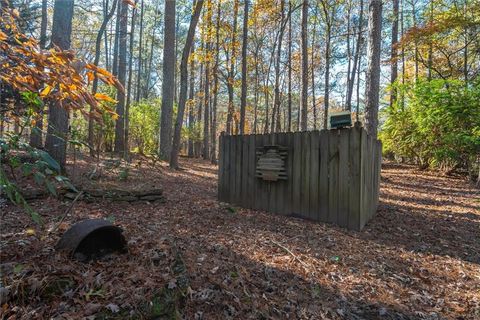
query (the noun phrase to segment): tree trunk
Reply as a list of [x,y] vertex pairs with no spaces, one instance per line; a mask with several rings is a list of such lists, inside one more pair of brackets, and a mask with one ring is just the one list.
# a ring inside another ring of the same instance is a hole
[[314,62],[315,52],[316,24],[314,24],[313,28],[311,52],[311,70],[312,90],[312,96],[313,116],[313,129],[316,130],[317,128],[317,110],[316,106],[315,87],[316,86],[315,79],[315,64]]
[[[130,105],[132,97],[132,75],[133,61],[134,41],[136,13],[137,11],[136,6],[132,11],[131,25],[130,34],[129,53],[128,74],[128,89],[126,105],[125,110],[125,139],[124,137],[125,145],[125,158],[128,159],[128,154],[130,149],[129,146],[129,115]],[[134,3],[137,4],[138,0]]]
[[[174,132],[172,148],[170,159],[170,167],[174,168],[178,168],[178,155],[180,150],[181,132],[186,102],[188,85],[188,61],[192,46],[194,38],[196,26],[198,22],[203,4],[204,0],[197,0],[193,14],[191,18],[186,41],[183,51],[180,67],[180,92],[178,109]],[[191,67],[193,70],[193,61]],[[193,77],[193,71],[191,75]]]
[[[98,67],[101,51],[101,41],[108,22],[114,14],[117,4],[117,0],[113,0],[112,8],[111,8],[110,12],[106,13],[99,30],[97,34],[95,46],[95,55],[93,64]],[[88,121],[88,142],[90,149],[90,155],[93,156],[95,155],[94,144],[94,120],[90,117]],[[96,76],[93,81],[92,88],[92,92],[94,96],[97,93],[98,85],[98,79]],[[92,112],[94,108],[90,108],[90,112]],[[105,8],[106,11],[109,8]]]
[[382,18],[382,0],[370,0],[368,24],[369,28],[367,58],[368,64],[366,78],[366,87],[365,126],[367,133],[375,139],[377,136],[379,93],[380,71],[381,36]]
[[136,82],[136,90],[135,101],[138,103],[142,97],[141,83],[142,73],[141,69],[142,65],[143,45],[143,29],[144,23],[143,25],[144,19],[144,0],[141,0],[140,15],[139,37],[139,49],[138,64],[138,68]]
[[234,104],[233,100],[234,96],[234,89],[233,85],[235,73],[235,61],[236,53],[235,49],[237,26],[238,7],[239,5],[238,0],[234,0],[233,24],[232,35],[232,39],[230,48],[231,52],[231,56],[229,60],[227,56],[227,60],[230,62],[230,66],[228,74],[227,84],[228,98],[228,105],[227,116],[226,133],[231,135],[233,131],[232,125],[233,121],[234,108]]
[[307,33],[308,11],[308,0],[303,0],[302,9],[301,35],[301,52],[302,50],[301,58],[302,62],[301,67],[301,75],[302,73],[301,82],[301,104],[302,108],[301,113],[301,130],[306,132],[307,128],[308,115],[307,113],[308,107],[307,103],[308,97],[308,54]]
[[242,49],[242,72],[241,95],[240,118],[240,134],[244,134],[245,126],[246,96],[247,98],[247,52],[248,30],[248,18],[249,2],[248,0],[244,0],[244,17],[243,26]]
[[[40,109],[36,121],[35,126],[30,135],[30,145],[34,148],[41,148],[43,145],[42,141],[43,121],[43,107],[41,111]],[[47,7],[47,0],[42,0],[42,11],[40,31],[40,48],[45,50],[47,37],[46,35],[48,18]]]
[[[63,170],[65,169],[68,126],[69,111],[57,102],[50,104],[48,116],[48,126],[45,146],[47,151],[58,163]],[[66,50],[70,49],[74,0],[55,0],[54,7],[52,31],[51,41],[53,45],[57,46],[62,50]]]
[[[192,41],[191,51],[190,68],[189,101],[189,111],[188,122],[190,135],[191,135],[195,125],[194,118],[195,120],[194,111],[194,96],[195,90],[194,92],[195,84],[195,59],[193,58],[195,50],[194,49],[194,42]],[[189,136],[188,143],[188,157],[194,157],[194,142],[191,136]],[[181,97],[181,90],[180,95]]]
[[220,29],[221,5],[221,1],[219,0],[217,5],[216,26],[216,33],[215,56],[215,65],[213,73],[214,73],[214,85],[213,92],[214,96],[213,98],[212,115],[211,138],[212,142],[211,159],[211,164],[217,164],[216,150],[217,148],[217,117],[218,95],[218,80],[219,55],[220,47]]
[[[148,99],[150,91],[150,85],[151,73],[153,61],[153,53],[155,41],[155,27],[157,23],[159,12],[160,1],[159,0],[156,8],[153,25],[151,35],[150,51],[149,52],[148,61],[146,61],[145,74],[145,82],[143,90],[143,98]],[[173,96],[173,83],[171,84],[172,90],[172,98]],[[174,25],[169,28],[176,30]],[[172,43],[172,48],[167,51],[174,51]],[[173,53],[173,60],[175,60],[175,56]],[[166,0],[165,2],[170,2],[170,0]],[[167,13],[165,10],[165,17]],[[173,70],[175,66],[173,66],[172,69]],[[163,85],[162,87],[162,93],[163,91]],[[163,93],[162,98],[163,100]],[[165,43],[165,37],[164,40]],[[165,55],[165,50],[164,53]]]
[[[355,54],[352,67],[350,79],[348,86],[349,86],[347,91],[346,104],[347,110],[351,110],[353,92],[353,88],[355,81],[355,76],[359,73],[360,67],[360,55],[362,44],[362,38],[363,16],[363,0],[360,0],[360,9],[358,27],[358,31],[356,43]],[[358,88],[359,79],[357,79],[357,86]],[[358,104],[358,97],[357,99],[357,106]],[[358,109],[357,114],[358,116]]]
[[[291,132],[292,130],[292,14],[290,14],[289,19],[288,45],[288,91],[287,96],[288,94],[287,103],[288,113],[287,132]],[[291,0],[289,0],[289,12],[292,12],[292,5]]]
[[276,117],[279,112],[280,108],[280,88],[279,88],[281,57],[282,43],[284,31],[284,25],[283,27],[284,17],[284,7],[285,1],[281,0],[280,3],[281,18],[280,21],[280,28],[278,38],[278,45],[276,54],[275,71],[275,75],[274,98],[274,102],[272,110],[271,132],[279,132],[279,123],[275,121]]
[[396,89],[394,88],[394,84],[398,76],[398,71],[397,48],[398,39],[399,13],[399,0],[393,0],[393,17],[392,28],[391,51],[391,78],[390,80],[391,84],[390,107],[394,104],[396,100]]
[[[204,117],[203,148],[202,155],[205,160],[209,159],[210,153],[209,149],[210,137],[209,132],[210,134],[210,59],[206,59],[205,66],[205,84],[204,107]],[[211,0],[207,0],[207,7],[206,22],[207,26],[206,45],[206,49],[205,53],[208,57],[212,46],[211,43],[211,33],[210,33],[212,22],[212,17]]]
[[325,73],[324,96],[324,112],[323,125],[323,129],[327,129],[328,127],[328,122],[329,100],[329,93],[330,89],[329,87],[330,65],[330,57],[331,35],[331,26],[327,23],[326,38],[325,61]]
[[113,52],[112,71],[113,76],[117,76],[118,72],[118,58],[119,52],[118,54],[119,48],[120,27],[121,3],[121,1],[117,1],[117,12],[115,30],[115,35]]
[[174,86],[175,50],[175,22],[176,0],[165,0],[164,38],[163,59],[163,71],[162,94],[161,119],[160,132],[160,139],[159,154],[162,159],[167,159],[170,157],[172,149],[172,122]]

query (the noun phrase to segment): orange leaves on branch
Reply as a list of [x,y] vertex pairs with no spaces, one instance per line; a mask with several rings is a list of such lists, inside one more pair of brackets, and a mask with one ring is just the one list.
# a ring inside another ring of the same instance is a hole
[[109,96],[105,94],[101,93],[96,93],[95,95],[95,99],[98,101],[104,101],[114,103],[118,102]]
[[[0,80],[19,92],[27,91],[37,93],[43,101],[57,103],[66,109],[81,110],[84,114],[100,119],[103,112],[113,113],[101,104],[105,102],[116,102],[111,98],[102,94],[93,95],[88,86],[96,77],[108,85],[114,86],[123,93],[125,89],[114,76],[105,70],[77,59],[73,50],[61,50],[57,47],[47,50],[42,50],[35,39],[29,37],[20,32],[15,23],[15,13],[9,9],[3,9],[0,18]],[[84,110],[87,105],[92,107],[93,112],[89,113]]]

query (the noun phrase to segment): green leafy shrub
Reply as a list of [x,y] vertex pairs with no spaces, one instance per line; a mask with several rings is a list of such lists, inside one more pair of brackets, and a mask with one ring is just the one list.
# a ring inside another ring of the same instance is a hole
[[138,103],[132,104],[129,111],[130,118],[129,119],[129,143],[132,151],[142,154],[155,154],[157,150],[158,142],[160,111],[160,100],[143,100]]
[[383,110],[383,115],[386,119],[380,133],[380,137],[384,146],[384,152],[411,160],[424,167],[430,166],[448,170],[458,167],[465,167],[472,168],[480,152],[480,83],[478,82],[467,85],[462,81],[456,80],[421,80],[415,83],[401,84],[396,85],[399,98],[396,104]]

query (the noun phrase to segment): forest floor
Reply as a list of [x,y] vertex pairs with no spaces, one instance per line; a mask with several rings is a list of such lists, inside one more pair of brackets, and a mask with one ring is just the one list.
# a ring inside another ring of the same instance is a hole
[[[166,202],[114,202],[106,200],[90,203],[78,201],[57,230],[52,230],[71,202],[51,198],[35,200],[31,206],[43,217],[44,227],[37,227],[21,209],[1,202],[1,295],[4,302],[0,311],[4,319],[123,319],[130,318],[169,319],[179,315],[189,319],[480,319],[480,191],[470,187],[462,177],[447,177],[437,172],[419,171],[408,165],[384,164],[382,171],[380,202],[378,213],[361,232],[348,231],[331,225],[238,208],[233,208],[216,200],[216,167],[202,160],[181,159],[182,171],[175,171],[162,164],[151,165],[136,159],[123,185],[150,185],[163,188]],[[54,246],[64,231],[72,224],[83,219],[96,217],[108,218],[123,228],[130,253],[110,256],[88,263],[77,262],[54,250]],[[80,159],[76,163],[73,181],[85,179],[87,174],[92,171],[93,163]],[[115,182],[121,173],[118,169],[102,171],[97,183]]]

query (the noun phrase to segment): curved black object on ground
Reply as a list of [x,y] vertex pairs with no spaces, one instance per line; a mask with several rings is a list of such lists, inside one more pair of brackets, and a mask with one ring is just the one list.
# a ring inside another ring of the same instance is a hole
[[79,222],[75,224],[68,230],[64,234],[57,244],[55,249],[65,251],[76,259],[82,261],[87,261],[98,258],[110,253],[115,252],[125,253],[127,250],[127,243],[122,233],[122,229],[111,224],[108,220],[100,219],[87,219]]

